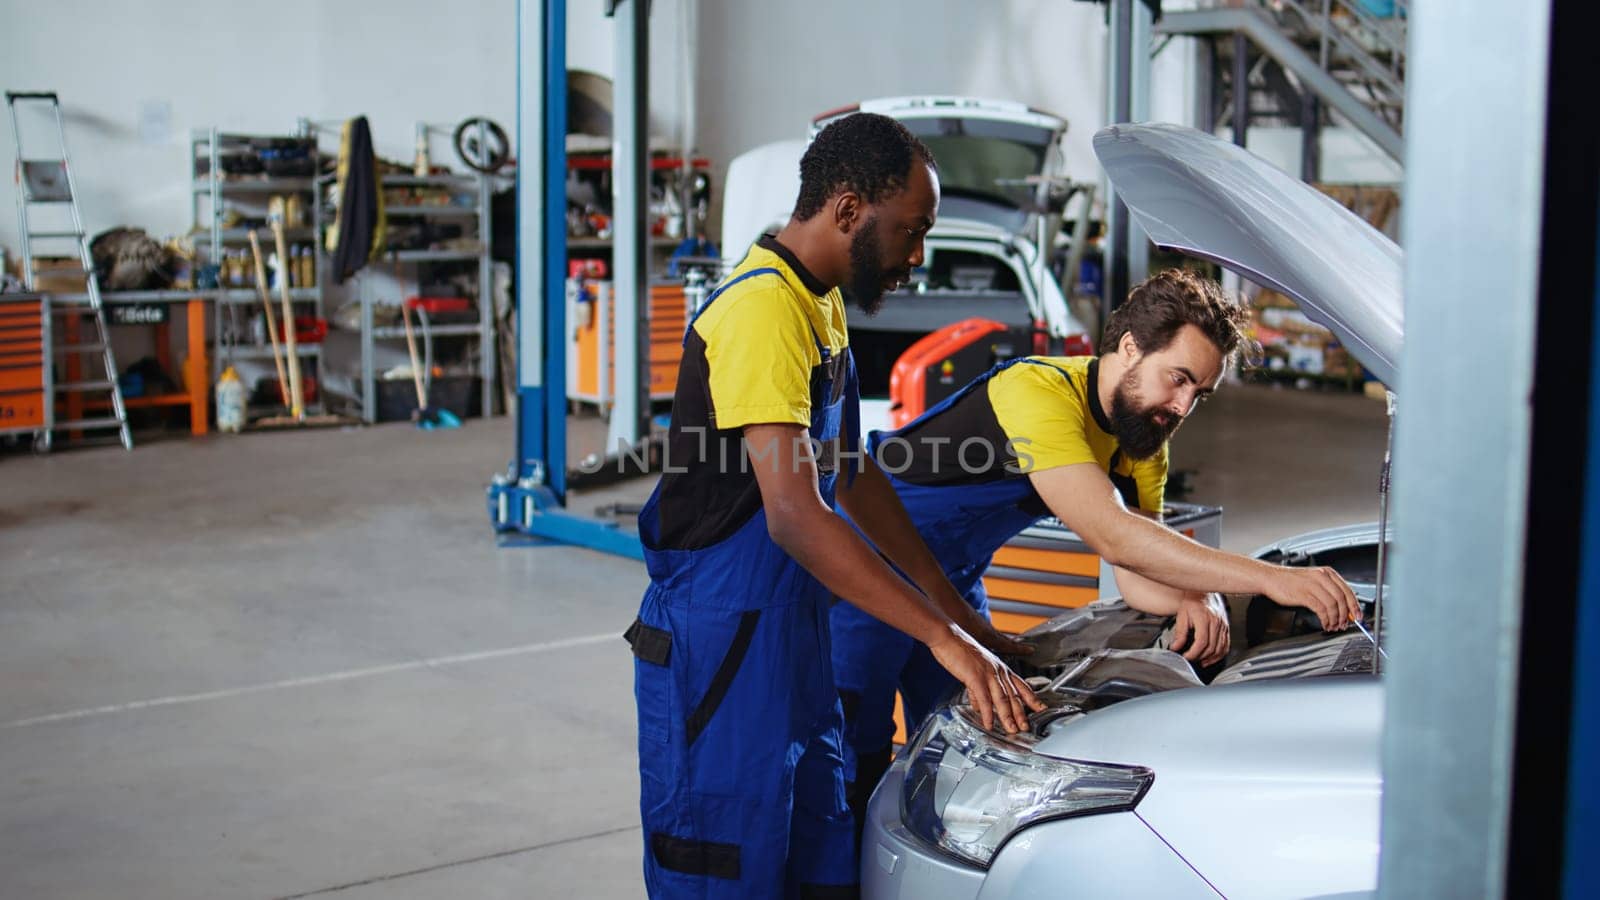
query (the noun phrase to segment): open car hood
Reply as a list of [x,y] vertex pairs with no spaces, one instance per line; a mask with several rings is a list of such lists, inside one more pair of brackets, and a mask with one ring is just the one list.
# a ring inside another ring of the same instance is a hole
[[1330,198],[1238,146],[1196,130],[1165,124],[1111,125],[1094,135],[1094,149],[1120,196],[1153,241],[1161,247],[1208,259],[1295,299],[1307,316],[1330,329],[1361,364],[1392,390],[1397,388],[1397,373],[1403,334],[1402,251],[1394,242]]

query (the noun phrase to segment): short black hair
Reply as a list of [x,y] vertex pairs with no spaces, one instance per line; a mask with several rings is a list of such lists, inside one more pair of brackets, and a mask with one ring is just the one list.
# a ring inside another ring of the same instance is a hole
[[801,187],[792,215],[795,221],[807,221],[821,211],[827,200],[843,189],[857,193],[870,204],[879,203],[904,188],[914,162],[920,162],[937,172],[937,165],[930,150],[902,124],[893,118],[871,113],[856,113],[831,122],[813,140],[800,161]]
[[1126,301],[1111,314],[1105,327],[1101,347],[1103,353],[1115,353],[1124,334],[1131,334],[1142,353],[1153,353],[1166,349],[1184,325],[1196,325],[1217,348],[1229,364],[1241,353],[1252,354],[1253,344],[1247,335],[1249,327],[1249,309],[1241,298],[1227,294],[1217,282],[1185,268],[1172,268],[1151,276],[1131,290]]

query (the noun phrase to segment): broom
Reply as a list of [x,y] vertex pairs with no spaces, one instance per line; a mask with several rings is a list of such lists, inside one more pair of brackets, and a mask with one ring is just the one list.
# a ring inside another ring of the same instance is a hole
[[253,228],[248,235],[255,266],[257,292],[264,311],[265,321],[276,371],[280,398],[284,406],[290,406],[288,379],[283,358],[280,348],[278,330],[276,324],[272,300],[268,291],[268,282],[257,232]]

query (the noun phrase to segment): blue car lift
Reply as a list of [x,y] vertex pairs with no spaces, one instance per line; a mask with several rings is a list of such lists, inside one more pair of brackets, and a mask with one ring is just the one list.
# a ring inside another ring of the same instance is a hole
[[[642,560],[643,552],[637,536],[610,523],[581,517],[567,512],[566,375],[566,145],[567,97],[565,0],[518,0],[517,226],[518,230],[516,454],[505,473],[496,473],[487,491],[488,514],[502,544],[570,544]],[[617,115],[620,152],[616,182],[619,199],[629,192],[632,172],[623,165],[635,155],[630,144],[642,144],[642,135],[629,134],[631,121],[643,115]],[[611,4],[621,37],[638,44],[646,20],[645,0],[625,0]],[[618,111],[643,107],[642,98],[634,96],[632,78],[618,78]],[[618,62],[631,76],[638,58]],[[623,255],[626,238],[619,222],[618,255]]]

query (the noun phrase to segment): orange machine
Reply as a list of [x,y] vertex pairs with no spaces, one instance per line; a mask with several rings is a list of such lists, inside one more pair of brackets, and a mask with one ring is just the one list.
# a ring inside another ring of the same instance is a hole
[[990,336],[1009,331],[1004,324],[983,318],[970,318],[944,327],[919,339],[897,359],[890,376],[890,423],[893,428],[902,427],[988,369],[999,358]]
[[[593,404],[603,411],[610,410],[616,396],[613,343],[615,324],[612,281],[573,279],[568,281],[567,318],[572,339],[567,348],[567,389],[569,401]],[[675,389],[686,322],[684,286],[679,281],[651,285],[648,315],[649,353],[649,400],[670,400]],[[602,379],[601,358],[602,336],[606,351]]]

